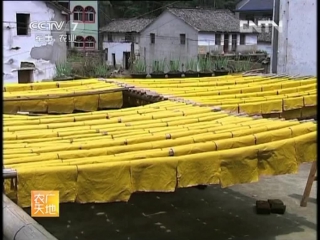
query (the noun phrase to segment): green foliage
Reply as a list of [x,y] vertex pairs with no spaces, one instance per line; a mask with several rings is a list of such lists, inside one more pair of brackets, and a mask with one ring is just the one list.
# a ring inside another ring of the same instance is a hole
[[145,73],[146,71],[146,67],[144,63],[141,59],[136,59],[138,60],[135,60],[132,67],[132,71],[135,73]]
[[179,72],[180,70],[180,60],[171,60],[169,64],[169,71],[172,72]]
[[203,56],[199,56],[198,65],[199,63],[200,72],[212,72],[212,60],[211,62],[210,58]]
[[166,6],[171,5],[169,6],[182,7],[196,7],[198,6],[206,8],[227,9],[234,10],[238,0],[193,0],[189,1],[106,1],[109,3],[106,5],[101,4],[102,11],[109,13],[109,14],[118,18],[128,18],[141,16],[145,17],[149,16],[150,17],[154,17],[160,15],[164,11]]
[[191,59],[187,61],[186,64],[186,71],[190,71],[197,72],[197,60],[195,59]]
[[152,67],[152,71],[155,73],[164,73],[165,66],[166,60],[164,59],[165,60],[155,61],[153,62]]
[[65,62],[57,63],[56,66],[56,72],[55,76],[56,78],[67,77],[71,76],[72,72],[72,67],[70,63],[66,61]]
[[227,70],[228,66],[228,62],[229,62],[228,58],[223,56],[217,56],[215,60],[214,61],[213,66],[214,70]]

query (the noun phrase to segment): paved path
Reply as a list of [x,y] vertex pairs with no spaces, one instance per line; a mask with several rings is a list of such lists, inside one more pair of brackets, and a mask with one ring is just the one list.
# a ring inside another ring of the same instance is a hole
[[[222,190],[219,186],[211,186],[204,190],[191,188],[187,189],[180,189],[174,193],[142,193],[134,194],[128,203],[94,204],[62,204],[60,208],[61,218],[47,218],[37,219],[45,228],[60,240],[70,240],[74,239],[89,240],[233,240],[316,240],[316,220],[317,207],[316,202],[316,183],[313,187],[310,200],[307,208],[301,208],[299,204],[305,185],[311,164],[305,164],[301,166],[299,174],[264,178],[259,183],[239,185]],[[263,216],[255,214],[253,207],[256,199],[267,199],[270,198],[281,198],[287,206],[287,211],[285,215],[273,215]]]

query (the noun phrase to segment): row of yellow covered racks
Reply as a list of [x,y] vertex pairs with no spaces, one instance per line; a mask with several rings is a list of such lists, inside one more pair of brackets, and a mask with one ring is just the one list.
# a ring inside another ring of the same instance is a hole
[[218,107],[223,110],[235,113],[245,113],[251,115],[265,115],[271,117],[283,117],[287,119],[302,118],[306,118],[316,116],[317,110],[317,81],[315,77],[298,78],[294,79],[287,77],[267,76],[252,76],[248,77],[238,76],[223,76],[225,77],[189,79],[184,80],[178,79],[137,80],[133,79],[119,80],[112,80],[109,82],[119,82],[124,84],[124,86],[129,85],[154,91],[173,100],[188,102],[200,106],[209,106]]
[[[162,79],[153,81],[147,80],[122,80],[115,85],[120,87],[133,86],[153,90],[172,99],[152,104],[132,108],[72,114],[37,116],[4,115],[4,164],[6,168],[16,169],[18,178],[17,188],[10,188],[10,181],[6,181],[6,193],[12,198],[16,198],[19,205],[30,206],[30,190],[60,190],[60,202],[100,202],[127,201],[132,193],[138,191],[174,191],[176,187],[187,187],[202,184],[220,184],[225,187],[235,184],[259,181],[260,175],[277,175],[297,172],[300,163],[315,161],[317,144],[316,135],[317,127],[316,122],[267,118],[245,115],[241,116],[236,112],[216,111],[216,104],[202,103],[207,99],[211,100],[211,96],[234,96],[241,94],[246,94],[244,86],[251,85],[268,86],[264,77],[241,78],[217,78],[182,80],[170,80]],[[280,79],[283,87],[277,87],[277,91],[291,88],[287,83],[294,81],[296,88],[313,84],[313,79],[298,80]],[[222,85],[232,90],[241,84],[242,93],[226,94],[227,88],[221,90]],[[189,91],[202,99],[190,99],[183,96]],[[309,93],[302,96],[312,96],[314,89],[305,89]],[[201,95],[200,92],[207,92],[211,90],[212,95]],[[256,93],[268,91],[253,91]]]
[[8,84],[3,87],[3,112],[6,113],[27,112],[44,113],[71,113],[75,111],[95,111],[99,109],[112,108],[121,108],[123,103],[122,91],[125,89],[116,86],[118,85],[103,82],[96,79],[90,79],[84,80],[58,82],[44,82],[28,84]]

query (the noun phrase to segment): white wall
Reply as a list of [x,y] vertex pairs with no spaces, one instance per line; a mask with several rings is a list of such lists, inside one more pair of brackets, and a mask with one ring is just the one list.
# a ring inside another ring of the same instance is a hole
[[272,55],[272,47],[271,43],[265,43],[259,42],[257,46],[257,50],[266,51],[271,58]]
[[215,34],[213,33],[205,33],[199,32],[198,37],[198,45],[201,46],[206,46],[215,45]]
[[317,0],[302,0],[296,1],[284,0],[280,0],[280,20],[282,20],[282,32],[279,33],[278,45],[277,74],[302,75],[312,75],[316,76],[317,71],[317,5]]
[[[224,34],[221,34],[221,41],[220,45],[215,45],[215,34],[213,33],[207,33],[199,32],[198,36],[198,40],[199,52],[209,52],[209,51],[217,53],[221,53],[223,52],[224,40]],[[257,35],[255,34],[246,34],[245,43],[244,45],[240,45],[240,34],[237,34],[237,51],[255,51],[257,44]],[[232,34],[229,34],[229,50],[231,50],[232,46]]]
[[257,45],[257,39],[258,35],[256,34],[246,34],[245,43],[245,45]]
[[[21,61],[33,62],[38,70],[34,72],[34,80],[51,79],[55,73],[55,64],[50,62],[50,60],[35,59],[31,57],[31,50],[37,47],[48,45],[53,46],[54,42],[40,41],[36,41],[36,36],[52,35],[50,31],[30,31],[29,36],[17,36],[16,13],[30,13],[30,21],[43,21],[52,20],[54,17],[54,10],[48,7],[44,1],[3,1],[3,74],[3,83],[17,83],[18,79],[17,72],[12,71],[15,69],[19,69]],[[47,53],[52,56],[53,47],[47,47],[42,51],[52,51]],[[11,48],[19,48],[17,51]]]
[[[124,67],[123,51],[124,52],[131,52],[131,43],[129,42],[125,42],[125,34],[123,33],[114,33],[112,34],[113,38],[113,42],[108,42],[107,34],[104,35],[103,49],[105,50],[107,47],[108,51],[108,61],[106,61],[108,65],[113,65],[112,54],[115,54],[116,60],[116,65]],[[141,52],[139,52],[139,47],[138,43],[139,41],[139,37],[136,33],[133,37],[134,37],[134,43],[135,41],[134,47],[135,51],[135,55],[137,55]]]

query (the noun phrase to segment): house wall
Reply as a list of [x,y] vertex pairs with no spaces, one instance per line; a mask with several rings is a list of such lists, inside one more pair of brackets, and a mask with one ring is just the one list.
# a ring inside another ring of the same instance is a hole
[[246,20],[250,15],[250,17],[253,16],[254,23],[255,22],[259,21],[257,20],[265,19],[265,20],[269,18],[270,18],[271,21],[273,13],[272,11],[265,11],[263,12],[255,12],[251,13],[245,12],[240,12],[240,13],[238,12],[236,16],[240,19],[242,20]]
[[239,47],[238,51],[240,52],[242,51],[246,52],[250,51],[248,52],[253,52],[257,50],[257,36],[258,38],[257,34],[246,34],[245,43],[245,45],[239,45]]
[[[108,34],[104,34],[103,44],[103,48],[108,56],[108,57],[105,58],[107,64],[109,65],[113,65],[112,54],[115,54],[116,62],[116,66],[119,67],[124,67],[124,61],[123,56],[124,58],[124,52],[131,52],[131,43],[125,41],[125,33],[112,33],[113,42],[108,42]],[[133,34],[134,42],[134,46],[135,56],[139,58],[139,35],[137,34]]]
[[[65,16],[61,14],[61,11],[52,8],[43,1],[4,1],[3,4],[4,11],[3,12],[3,83],[17,83],[18,79],[17,72],[13,70],[20,68],[21,61],[31,62],[34,63],[37,69],[34,73],[33,79],[36,81],[53,78],[55,73],[55,63],[67,60],[66,59],[66,43],[60,40],[61,33],[56,33],[49,30],[29,30],[29,35],[23,36],[17,36],[17,26],[16,13],[21,13],[30,14],[30,22],[35,21],[50,21],[48,20],[62,21],[66,20]],[[43,38],[46,36],[51,36],[55,40],[47,41]]]
[[[198,52],[198,33],[195,29],[191,27],[181,20],[176,17],[172,14],[166,11],[140,33],[140,52],[141,56],[145,59],[147,70],[148,72],[152,72],[152,65],[154,61],[162,61],[165,59],[168,64],[170,60],[180,60],[180,65],[185,64],[188,59],[192,59],[197,58]],[[184,45],[180,44],[180,34],[186,34],[186,42]],[[150,44],[150,33],[155,33],[155,44]],[[168,67],[164,70],[168,72]]]
[[[77,28],[75,31],[71,30],[71,35],[76,36],[81,36],[85,38],[88,36],[90,36],[94,37],[96,41],[95,48],[96,49],[98,49],[98,37],[99,33],[98,28],[98,1],[70,1],[70,11],[73,11],[74,7],[78,6],[82,6],[84,8],[90,6],[94,8],[96,12],[95,15],[95,21],[94,23],[90,23],[76,22],[78,23]],[[71,22],[74,22],[73,15],[74,14],[71,14],[70,19]],[[72,44],[71,43],[72,47],[74,46],[73,42]]]
[[[215,45],[215,33],[209,33],[199,32],[198,37],[198,53],[201,54],[207,54],[205,53],[209,52],[212,54],[219,54],[223,53],[224,49],[224,41],[225,35],[221,33],[221,41],[220,45]],[[245,44],[244,45],[240,45],[240,34],[237,34],[237,43],[236,52],[248,52],[255,51],[257,48],[257,35],[250,34],[246,34]],[[232,34],[229,34],[228,48],[228,52],[232,50]]]
[[[317,70],[317,26],[317,7],[316,9],[317,1],[315,0],[307,0],[295,1],[293,5],[290,1],[280,0],[280,19],[282,23],[282,31],[279,35],[278,42],[277,74],[302,75],[312,75],[316,76]],[[301,16],[305,16],[302,19]]]
[[272,48],[272,44],[270,43],[258,42],[257,46],[257,50],[264,51],[266,51],[270,57],[272,56],[272,52],[273,52]]

